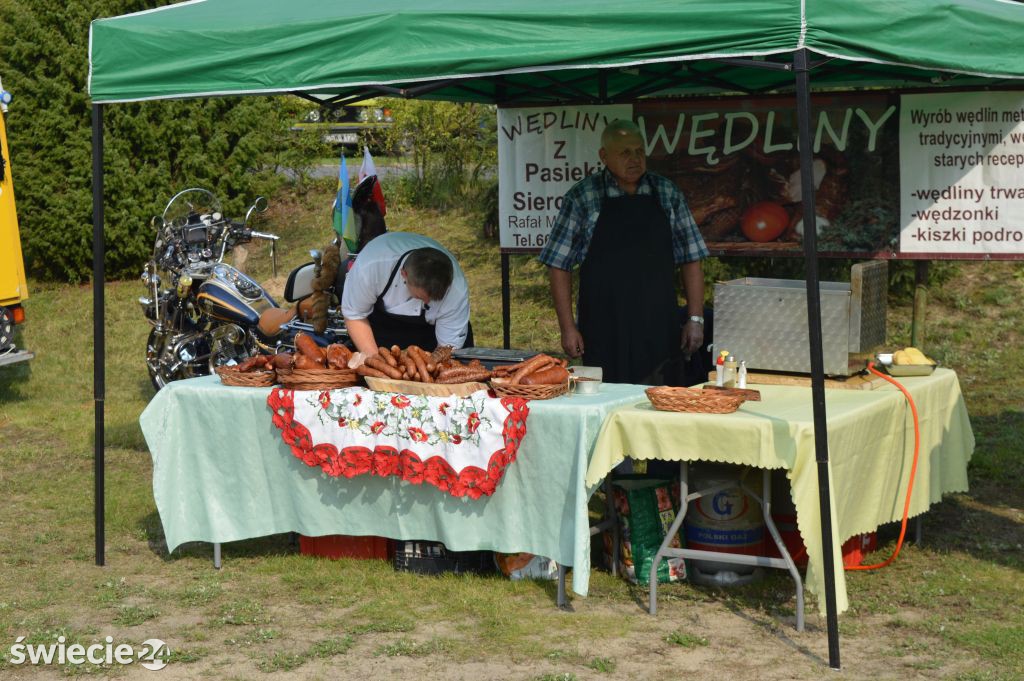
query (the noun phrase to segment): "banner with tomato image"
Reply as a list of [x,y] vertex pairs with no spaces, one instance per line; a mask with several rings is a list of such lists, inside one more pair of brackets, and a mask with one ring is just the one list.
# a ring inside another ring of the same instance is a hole
[[[791,97],[724,98],[693,100],[641,100],[634,104],[634,119],[645,135],[649,170],[672,179],[681,188],[711,252],[718,255],[797,255],[802,253],[803,211],[796,114]],[[815,96],[812,100],[813,169],[819,252],[840,256],[892,255],[899,239],[899,132],[898,99],[886,94]]]
[[491,398],[484,389],[465,397],[436,397],[379,392],[358,388],[325,391],[298,391],[275,388],[267,398],[273,421],[294,456],[310,467],[319,467],[327,476],[350,478],[362,475],[396,476],[412,484],[427,483],[453,496],[475,499],[493,494],[507,467],[515,461],[519,445],[525,436],[529,406],[523,398]]

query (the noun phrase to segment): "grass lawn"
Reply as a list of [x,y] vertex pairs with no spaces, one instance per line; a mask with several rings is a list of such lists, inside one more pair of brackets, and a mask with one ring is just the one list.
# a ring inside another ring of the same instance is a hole
[[[128,678],[150,674],[137,665],[13,665],[7,651],[19,636],[28,644],[52,641],[133,643],[156,637],[169,643],[173,658],[161,674],[168,678],[322,678],[611,679],[677,678],[687,672],[726,674],[735,679],[835,678],[827,668],[825,625],[812,596],[808,604],[808,631],[798,634],[790,623],[795,601],[788,578],[780,572],[755,585],[727,590],[681,584],[662,587],[658,617],[645,614],[646,592],[595,569],[589,598],[573,598],[570,613],[555,609],[553,583],[510,582],[496,577],[425,577],[395,572],[382,561],[322,561],[297,554],[289,535],[225,544],[223,570],[211,569],[209,545],[189,545],[168,556],[151,491],[151,460],[137,420],[153,393],[142,360],[147,327],[136,302],[142,285],[129,281],[107,284],[106,391],[107,566],[93,565],[92,433],[93,429],[91,288],[32,282],[23,344],[38,355],[31,363],[0,370],[0,678],[44,678],[87,673]],[[848,573],[851,609],[839,617],[845,678],[1005,680],[1024,678],[1024,455],[1024,354],[1020,350],[1024,325],[1024,266],[981,262],[960,265],[956,277],[930,294],[925,351],[959,374],[977,440],[969,493],[952,495],[923,518],[923,545],[907,544],[894,565],[877,573]],[[471,218],[394,208],[387,214],[390,227],[433,235],[459,257],[469,279],[478,345],[501,345],[499,250]],[[281,234],[278,282],[329,236],[329,189],[275,200],[262,228]],[[546,275],[532,258],[512,257],[513,347],[558,350],[557,325],[547,300]],[[889,333],[892,346],[909,344],[911,306],[890,305]],[[256,245],[247,268],[260,281],[271,278],[268,255]],[[879,560],[892,552],[896,531],[890,526],[880,532]]]

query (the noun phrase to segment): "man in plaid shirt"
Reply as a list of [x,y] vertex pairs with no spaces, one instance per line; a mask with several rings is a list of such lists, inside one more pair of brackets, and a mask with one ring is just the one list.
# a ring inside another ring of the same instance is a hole
[[[604,129],[599,155],[606,169],[579,182],[568,191],[539,260],[549,268],[550,287],[560,327],[562,347],[573,358],[582,356],[585,364],[604,367],[604,381],[656,384],[671,380],[672,363],[697,350],[703,342],[703,310],[704,288],[701,260],[709,254],[681,191],[669,179],[647,172],[643,136],[632,121],[615,120]],[[680,334],[675,286],[675,271],[678,266],[690,316]],[[572,269],[580,266],[578,324],[572,313]]]

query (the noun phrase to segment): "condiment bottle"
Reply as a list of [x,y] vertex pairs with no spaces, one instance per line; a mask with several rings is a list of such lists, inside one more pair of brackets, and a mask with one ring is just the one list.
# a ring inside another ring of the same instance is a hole
[[733,388],[736,386],[738,364],[735,355],[728,355],[724,364],[724,386],[728,388]]
[[720,387],[724,387],[724,377],[725,369],[724,365],[725,359],[729,352],[723,349],[720,353],[716,361],[716,386]]
[[737,387],[743,389],[747,388],[747,368],[744,360],[740,362],[738,371],[737,380]]

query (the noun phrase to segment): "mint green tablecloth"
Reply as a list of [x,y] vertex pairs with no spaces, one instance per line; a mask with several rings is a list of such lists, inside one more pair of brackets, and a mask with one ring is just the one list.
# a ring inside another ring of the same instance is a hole
[[330,534],[373,535],[402,539],[440,540],[452,550],[524,551],[542,555],[574,568],[573,590],[584,596],[588,591],[590,562],[590,541],[585,476],[593,444],[605,417],[612,409],[645,400],[642,386],[603,384],[600,394],[567,396],[545,401],[531,401],[525,439],[494,495],[476,500],[452,497],[430,486],[416,486],[391,478],[361,476],[350,480],[330,478],[295,458],[272,423],[266,401],[269,389],[225,387],[216,376],[173,382],[156,394],[139,419],[152,456],[154,496],[170,551],[187,541],[226,542],[292,531],[311,536]]
[[[786,470],[798,516],[799,531],[808,550],[807,588],[819,597],[819,606],[824,612],[821,530],[810,388],[756,384],[763,397],[761,402],[745,402],[736,413],[723,415],[659,412],[646,403],[616,411],[608,417],[596,444],[586,480],[592,489],[625,455],[638,459],[706,460]],[[913,455],[914,433],[910,408],[903,394],[888,384],[875,390],[826,390],[826,396],[834,557],[838,611],[843,612],[848,606],[840,546],[850,536],[875,530],[880,524],[901,519]],[[968,490],[967,465],[974,448],[974,438],[955,372],[939,368],[930,376],[898,379],[911,392],[920,416],[921,445],[910,516],[922,514],[945,493]]]

